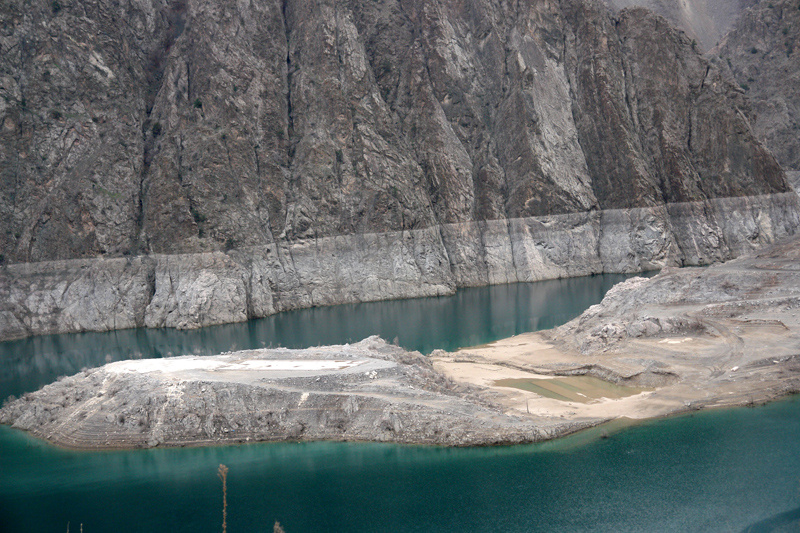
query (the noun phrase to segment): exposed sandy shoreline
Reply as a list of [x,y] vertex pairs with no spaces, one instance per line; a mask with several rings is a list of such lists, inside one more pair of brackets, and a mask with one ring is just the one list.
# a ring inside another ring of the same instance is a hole
[[[466,348],[454,354],[438,355],[435,359],[434,368],[457,381],[487,388],[493,393],[492,399],[505,407],[507,413],[520,416],[558,417],[597,423],[622,417],[633,419],[655,418],[700,408],[745,405],[773,400],[798,391],[797,368],[800,364],[800,357],[783,349],[770,366],[763,363],[764,354],[738,358],[739,365],[726,369],[715,366],[701,369],[671,365],[668,370],[681,377],[666,376],[661,384],[653,384],[641,392],[624,398],[603,398],[585,403],[547,398],[533,392],[495,385],[496,381],[506,379],[554,379],[572,372],[600,375],[619,383],[626,383],[625,376],[634,376],[637,369],[626,360],[634,354],[625,353],[597,362],[597,368],[587,368],[585,359],[555,348],[540,333],[528,333],[478,348]],[[641,357],[646,354],[653,361],[687,356],[687,352],[710,347],[706,339],[693,339],[682,344],[680,350],[637,343],[635,355]]]
[[[554,330],[524,334],[485,345],[434,355],[434,368],[457,381],[488,388],[509,413],[564,417],[576,420],[626,418],[638,419],[651,418],[699,408],[744,405],[768,401],[800,390],[800,240],[793,239],[748,257],[704,269],[685,269],[664,273],[652,280],[632,279],[614,288],[600,305],[594,306],[573,322]],[[499,379],[544,378],[577,374],[593,375],[620,384],[632,384],[647,390],[629,397],[584,403],[559,401],[519,389],[496,386]]]
[[[649,279],[634,278],[611,289],[603,301],[566,325],[552,330],[530,333],[451,353],[437,351],[428,358],[371,338],[356,344],[295,350],[251,350],[215,356],[123,361],[61,379],[0,409],[0,420],[63,446],[88,449],[199,445],[278,440],[323,440],[380,441],[458,446],[506,444],[548,440],[611,420],[653,418],[701,408],[746,405],[768,401],[800,390],[800,237],[740,259],[704,269],[677,269]],[[499,380],[551,380],[544,382],[503,382]],[[606,382],[591,381],[573,376],[593,376]],[[626,392],[610,384],[636,388]]]

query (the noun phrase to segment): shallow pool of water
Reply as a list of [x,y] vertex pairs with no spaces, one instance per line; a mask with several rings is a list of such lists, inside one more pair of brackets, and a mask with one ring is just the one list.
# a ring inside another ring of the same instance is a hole
[[567,402],[573,402],[588,403],[602,398],[617,399],[641,393],[644,389],[620,385],[591,376],[567,376],[555,378],[532,378],[504,379],[494,381],[494,386],[515,388],[534,393],[544,397]]

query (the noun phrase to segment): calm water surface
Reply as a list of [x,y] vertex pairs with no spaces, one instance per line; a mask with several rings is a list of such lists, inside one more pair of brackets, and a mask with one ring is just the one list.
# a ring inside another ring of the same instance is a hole
[[[331,531],[800,531],[800,399],[795,398],[758,408],[722,410],[645,423],[599,438],[599,429],[540,445],[479,449],[458,449],[370,444],[308,443],[90,453],[59,450],[6,427],[0,427],[0,531],[67,531],[109,531],[221,531],[221,484],[215,473],[220,462],[228,465],[228,531],[269,531],[278,519],[289,533]],[[421,351],[480,343],[525,331],[560,324],[601,298],[614,279],[600,277],[532,285],[497,287],[460,292],[451,302],[444,298],[313,309],[254,322],[190,332],[142,331],[44,337],[0,345],[3,396],[32,389],[58,375],[122,358],[204,353],[266,345],[302,346],[356,340],[375,332]]]
[[618,275],[600,275],[589,277],[464,289],[452,296],[334,306],[297,310],[243,323],[210,327],[187,331],[167,329],[135,329],[109,332],[38,336],[0,344],[0,399],[37,389],[63,375],[71,375],[86,367],[94,367],[122,359],[162,357],[192,354],[209,355],[232,350],[279,346],[294,348],[355,342],[376,334],[391,342],[395,341],[405,348],[428,353],[437,348],[448,350],[485,343],[525,332],[551,328],[566,322],[601,300],[607,289],[630,276]]
[[369,531],[467,532],[584,531],[798,531],[800,512],[800,402],[797,398],[759,408],[718,411],[642,424],[600,439],[595,431],[540,445],[482,449],[456,449],[370,444],[312,443],[94,453],[75,453],[55,449],[16,431],[0,427],[0,513],[3,531],[65,531],[68,520],[73,532],[82,521],[85,532],[221,531],[221,484],[215,473],[220,462],[228,465],[229,532],[267,531],[277,518],[289,532]]

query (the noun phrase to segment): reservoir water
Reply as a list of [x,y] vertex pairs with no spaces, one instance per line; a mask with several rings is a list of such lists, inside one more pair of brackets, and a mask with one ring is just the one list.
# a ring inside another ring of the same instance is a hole
[[[340,443],[258,444],[242,446],[79,453],[58,449],[6,427],[0,427],[0,531],[67,531],[103,532],[221,531],[222,490],[216,467],[227,464],[228,531],[269,531],[277,519],[288,533],[328,531],[797,531],[800,524],[800,399],[793,398],[762,407],[713,411],[645,423],[622,429],[596,429],[540,445],[471,449]],[[1,397],[36,388],[60,375],[120,358],[205,353],[267,345],[297,346],[345,342],[376,333],[422,351],[475,344],[564,322],[598,300],[617,278],[599,277],[461,291],[453,297],[311,309],[242,324],[190,332],[144,331],[52,336],[0,344]]]
[[525,332],[551,328],[564,323],[600,301],[607,290],[629,276],[608,274],[587,277],[464,289],[451,296],[356,304],[296,310],[252,321],[185,331],[169,329],[136,329],[97,333],[38,336],[0,344],[0,399],[37,389],[63,375],[71,375],[86,367],[91,368],[122,359],[164,357],[190,354],[209,355],[227,351],[275,346],[297,348],[359,341],[371,335],[379,335],[406,348],[427,354],[436,348],[448,350],[485,343]]

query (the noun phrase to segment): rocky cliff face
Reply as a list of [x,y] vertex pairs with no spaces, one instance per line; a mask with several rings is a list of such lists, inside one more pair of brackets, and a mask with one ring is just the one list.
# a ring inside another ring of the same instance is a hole
[[800,4],[792,0],[779,1],[733,0],[605,0],[610,7],[617,10],[633,6],[641,6],[663,16],[687,34],[699,50],[707,52],[712,62],[719,62],[721,68],[730,70],[737,84],[745,91],[753,110],[752,126],[759,139],[773,152],[785,170],[794,171],[800,170],[800,144],[798,140],[800,97],[795,89],[800,79],[800,55],[794,52],[800,40],[797,28],[800,23]]
[[762,2],[744,13],[738,22],[713,52],[724,62],[728,64],[735,78],[750,99],[756,119],[752,122],[755,133],[772,151],[786,170],[800,171],[800,92],[796,89],[800,84],[800,3],[792,0]]
[[[232,3],[194,0],[75,3],[7,1],[0,6],[0,249],[7,266],[1,275],[3,336],[55,331],[167,325],[186,327],[248,318],[298,306],[451,292],[458,286],[711,261],[795,230],[799,207],[775,158],[760,145],[750,129],[750,110],[742,93],[692,47],[691,40],[645,9],[630,9],[613,14],[596,1],[491,1],[418,3],[401,0]],[[86,302],[103,318],[86,318]]]
[[707,51],[715,46],[737,21],[740,15],[747,9],[756,4],[758,0],[605,0],[608,5],[617,10],[633,6],[639,6],[644,7],[666,18],[677,27],[685,31],[689,37],[695,41],[699,49]]
[[418,230],[308,239],[229,251],[149,256],[133,258],[84,259],[8,265],[0,270],[0,337],[7,339],[45,333],[149,327],[193,328],[266,316],[281,311],[319,305],[450,294],[458,287],[558,278],[605,272],[635,272],[670,265],[696,265],[725,260],[794,232],[799,223],[796,193],[722,199],[709,202],[688,202],[650,208],[622,209],[494,221],[456,223]]

